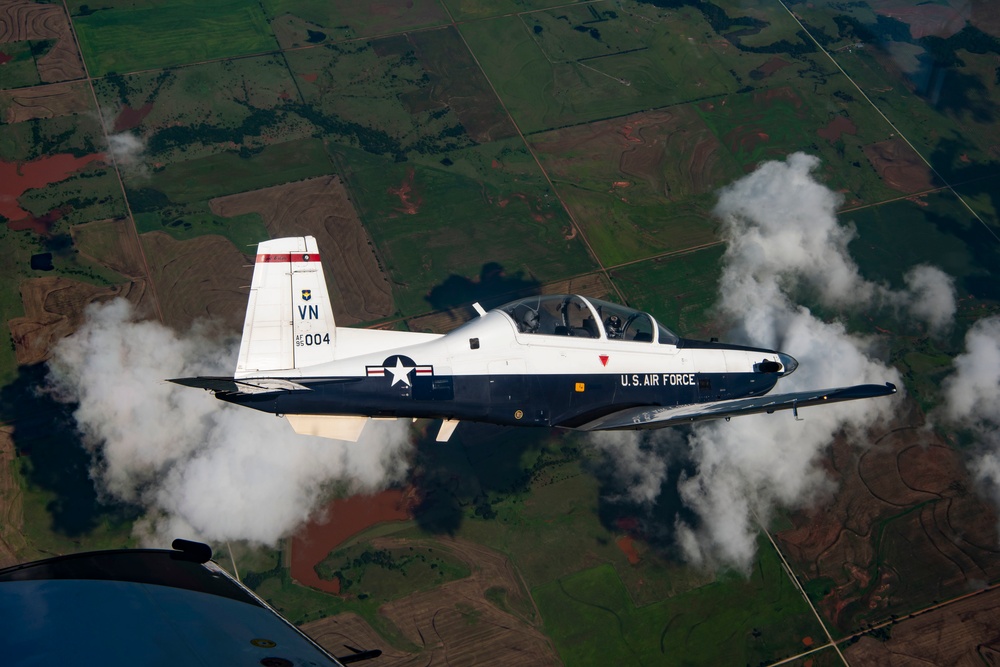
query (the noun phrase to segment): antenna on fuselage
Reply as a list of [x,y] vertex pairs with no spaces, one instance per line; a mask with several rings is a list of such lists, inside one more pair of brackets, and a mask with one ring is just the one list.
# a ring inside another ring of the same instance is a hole
[[486,315],[486,311],[479,302],[476,302],[472,305],[480,317],[484,316]]

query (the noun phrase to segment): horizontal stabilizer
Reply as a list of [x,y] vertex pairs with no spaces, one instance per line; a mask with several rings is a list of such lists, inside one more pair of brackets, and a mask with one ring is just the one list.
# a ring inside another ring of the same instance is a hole
[[217,393],[234,393],[239,391],[236,381],[230,377],[194,377],[192,378],[179,378],[169,379],[168,381],[176,384],[194,388],[198,388],[208,390]]
[[281,391],[290,391],[309,390],[307,386],[282,378],[267,378],[237,379],[221,377],[174,378],[167,381],[186,386],[205,389],[217,393],[237,393],[254,394]]
[[583,431],[634,429],[652,429],[699,421],[791,409],[796,410],[802,407],[889,395],[896,393],[895,385],[887,383],[883,385],[871,384],[737,399],[708,403],[668,407],[635,407],[609,414],[578,427]]

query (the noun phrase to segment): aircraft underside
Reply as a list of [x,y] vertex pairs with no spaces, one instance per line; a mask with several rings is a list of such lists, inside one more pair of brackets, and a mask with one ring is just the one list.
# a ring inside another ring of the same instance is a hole
[[559,375],[478,375],[413,377],[409,386],[401,383],[389,387],[390,377],[368,377],[300,379],[295,382],[309,389],[262,393],[218,392],[219,399],[274,414],[361,415],[376,417],[436,418],[528,426],[551,426],[577,428],[595,419],[627,408],[689,405],[740,397],[763,395],[774,386],[777,377],[757,374],[659,373],[605,374]]

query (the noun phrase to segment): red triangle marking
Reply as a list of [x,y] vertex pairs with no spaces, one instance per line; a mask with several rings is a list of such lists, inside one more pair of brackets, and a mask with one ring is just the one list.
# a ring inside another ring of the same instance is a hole
[[610,357],[607,355],[599,355],[599,359],[601,360],[603,366],[606,366]]

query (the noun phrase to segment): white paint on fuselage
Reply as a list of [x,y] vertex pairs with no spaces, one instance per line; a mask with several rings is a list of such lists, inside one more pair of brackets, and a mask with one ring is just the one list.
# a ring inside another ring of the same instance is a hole
[[[407,356],[417,365],[433,366],[435,375],[498,375],[525,372],[530,375],[581,375],[606,374],[611,376],[640,374],[751,373],[755,364],[765,359],[779,363],[778,354],[737,350],[681,348],[669,344],[518,333],[512,321],[501,311],[491,311],[444,335],[337,328],[337,360],[324,364],[269,373],[265,377],[301,378],[332,377],[366,377],[368,366],[381,366],[388,357],[396,355]],[[524,364],[509,365],[496,363],[512,359],[523,360]],[[478,349],[472,349],[472,339],[478,339]]]

